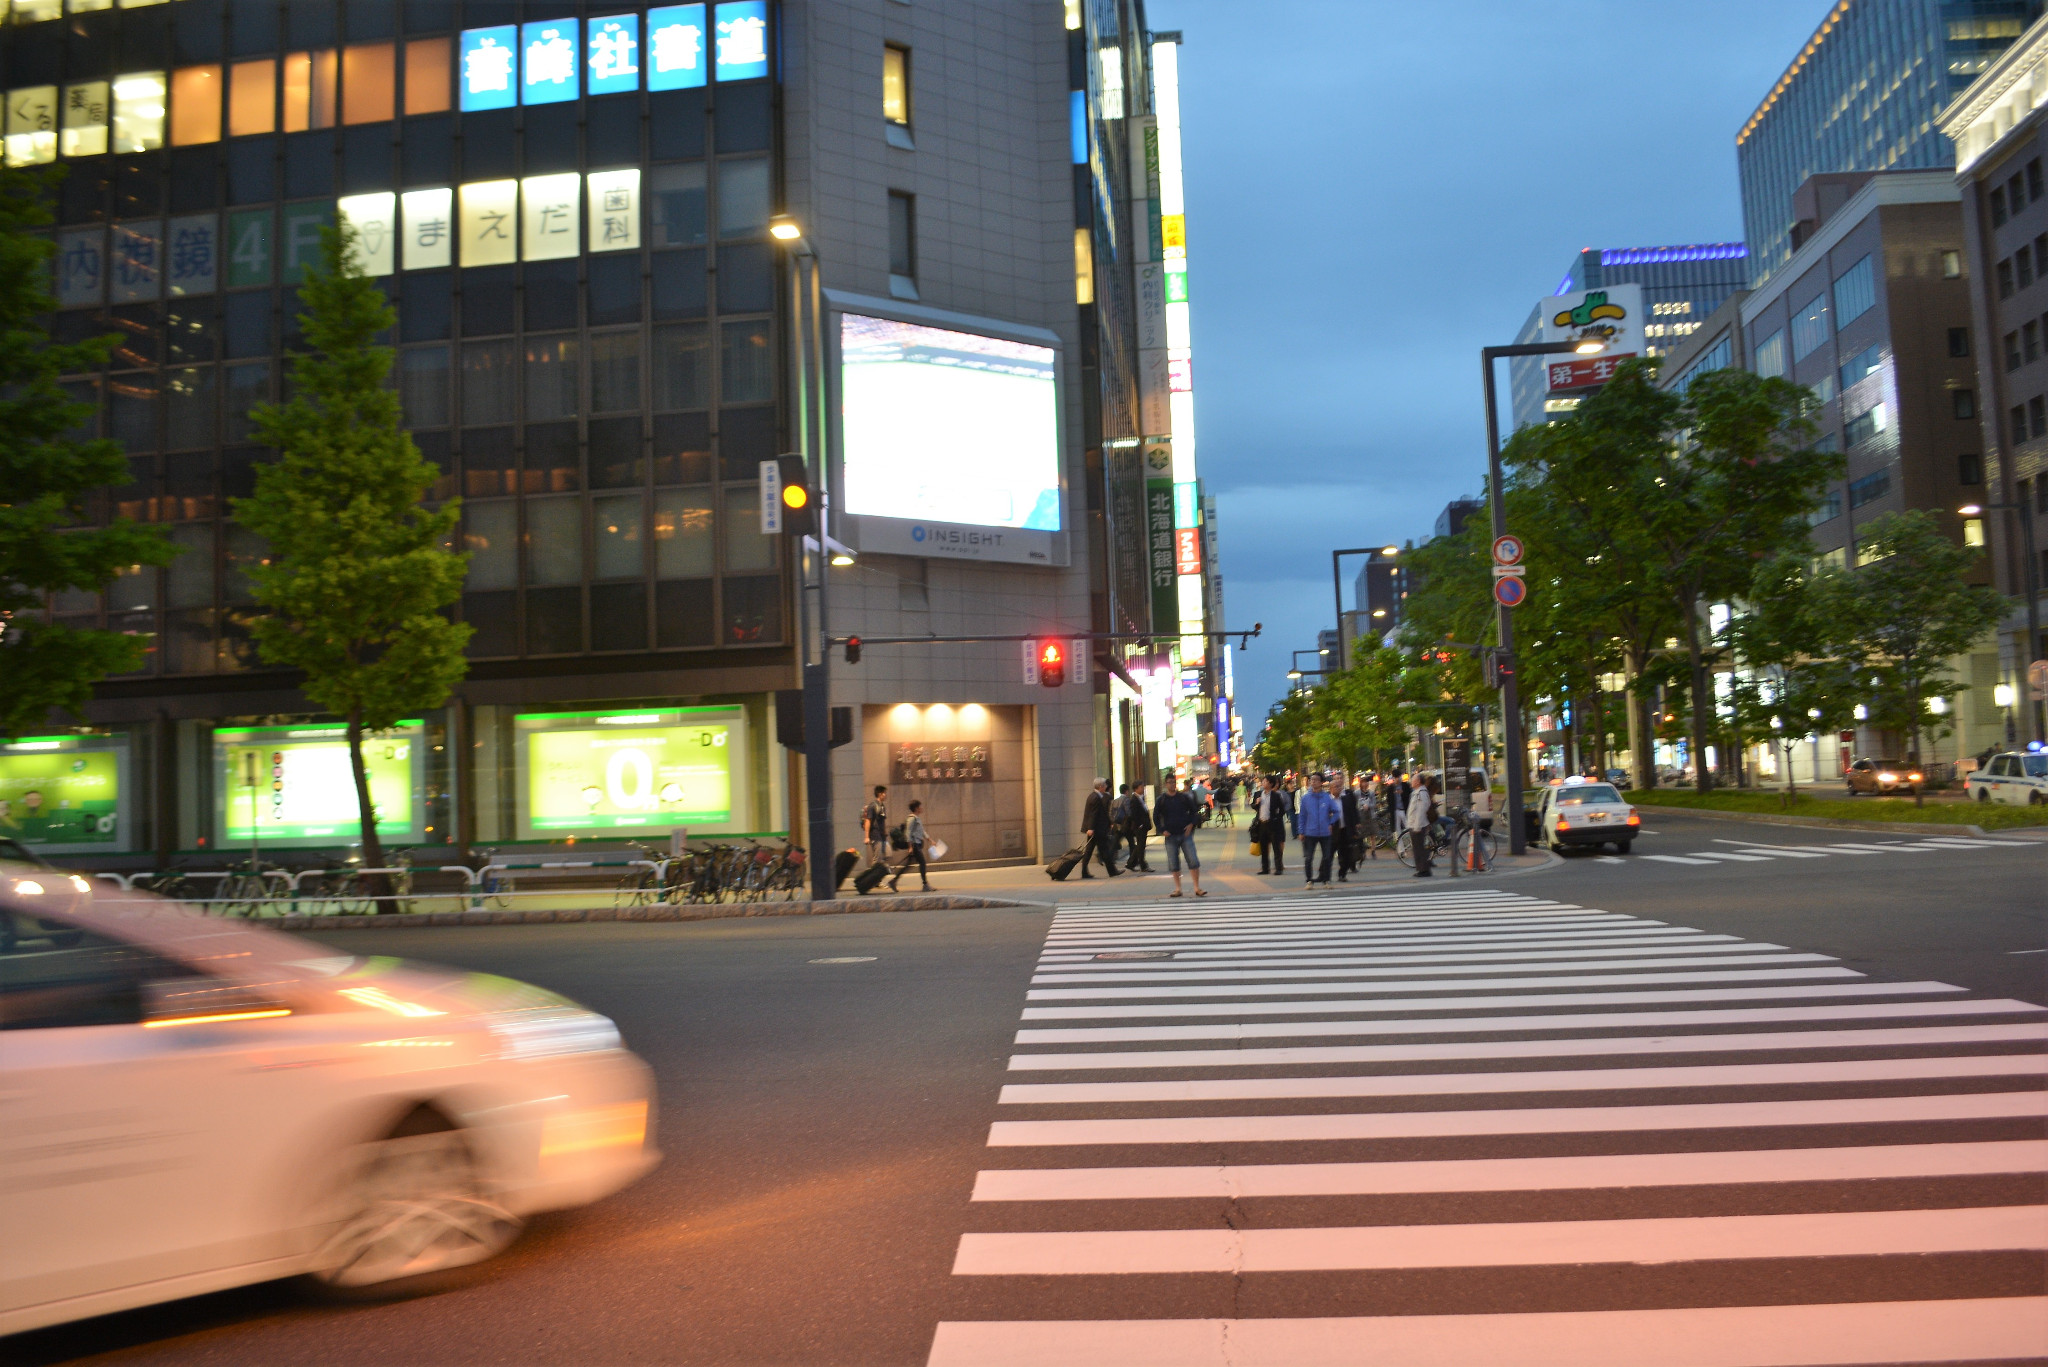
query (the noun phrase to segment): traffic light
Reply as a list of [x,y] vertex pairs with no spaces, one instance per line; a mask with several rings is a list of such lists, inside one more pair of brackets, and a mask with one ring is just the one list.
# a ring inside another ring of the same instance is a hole
[[862,648],[861,638],[857,636],[850,636],[845,641],[845,663],[849,665],[858,664],[861,658]]
[[1040,643],[1037,650],[1039,684],[1044,687],[1057,688],[1063,686],[1066,680],[1066,645],[1060,640],[1047,640]]
[[[799,537],[816,535],[815,493],[811,486],[806,462],[799,456],[782,456],[771,462],[763,461],[763,502],[774,504],[773,518],[783,533]],[[771,530],[767,515],[769,510],[764,507],[764,530]]]

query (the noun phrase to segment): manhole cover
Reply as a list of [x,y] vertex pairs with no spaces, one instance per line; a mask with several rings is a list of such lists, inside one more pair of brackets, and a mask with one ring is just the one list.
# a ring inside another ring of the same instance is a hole
[[1128,961],[1169,960],[1175,957],[1175,951],[1123,951],[1115,952],[1098,953],[1091,957],[1096,961]]
[[833,957],[814,959],[807,962],[814,964],[845,964],[871,962],[876,961],[877,956],[847,956],[845,957]]

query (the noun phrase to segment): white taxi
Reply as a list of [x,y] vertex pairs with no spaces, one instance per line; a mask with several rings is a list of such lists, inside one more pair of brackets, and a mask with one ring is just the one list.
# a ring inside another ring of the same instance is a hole
[[0,1230],[0,1335],[287,1275],[355,1296],[423,1289],[508,1247],[530,1214],[589,1203],[627,1186],[653,1167],[651,1075],[608,1020],[548,991],[503,978],[336,953],[315,943],[151,898],[94,889],[83,878],[32,865],[0,863]]
[[2004,753],[1992,757],[1988,764],[1968,774],[1965,781],[1967,794],[1977,802],[2019,805],[2048,805],[2048,752],[2029,751]]
[[1638,813],[1612,784],[1573,776],[1542,790],[1536,817],[1540,841],[1559,854],[1572,847],[1596,848],[1610,843],[1618,854],[1628,854],[1641,822]]

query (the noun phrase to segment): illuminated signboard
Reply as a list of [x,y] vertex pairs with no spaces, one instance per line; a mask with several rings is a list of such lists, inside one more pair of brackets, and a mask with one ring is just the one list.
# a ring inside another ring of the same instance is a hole
[[543,104],[576,99],[579,93],[578,60],[580,39],[578,21],[572,18],[529,22],[522,28],[521,97],[524,104]]
[[528,714],[515,717],[520,773],[517,797],[519,837],[531,839],[570,834],[624,831],[662,832],[679,826],[706,833],[743,830],[748,807],[741,785],[745,780],[745,716],[740,708],[695,707],[650,709],[605,713]]
[[459,70],[460,108],[466,112],[514,107],[517,101],[516,79],[518,28],[514,24],[464,31],[460,38]]
[[31,848],[51,852],[115,851],[128,848],[124,797],[128,765],[126,737],[58,736],[0,740],[0,836],[10,837]]
[[840,331],[845,512],[858,518],[865,549],[898,554],[1062,563],[1051,542],[1062,526],[1055,350],[1049,346],[850,313],[842,315]]
[[638,91],[640,73],[639,18],[636,14],[626,13],[590,19],[587,37],[586,90],[591,95]]
[[705,5],[699,3],[657,7],[647,10],[648,60],[647,88],[652,91],[699,87],[706,83],[707,60]]
[[718,81],[727,82],[764,77],[768,74],[767,7],[765,0],[728,0],[715,6],[715,73]]
[[[223,728],[213,731],[219,836],[222,844],[239,845],[251,843],[347,844],[361,839],[361,827],[345,727],[337,723],[300,726]],[[364,761],[379,837],[421,840],[424,723],[411,719],[363,739]]]
[[1202,563],[1199,528],[1179,528],[1175,530],[1176,573],[1180,576],[1197,576],[1201,574]]

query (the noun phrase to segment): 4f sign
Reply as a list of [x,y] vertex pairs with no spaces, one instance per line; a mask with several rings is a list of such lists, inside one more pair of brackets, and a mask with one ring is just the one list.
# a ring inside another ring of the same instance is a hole
[[1504,566],[1517,565],[1522,561],[1526,549],[1520,538],[1510,534],[1497,537],[1492,544],[1492,556],[1495,564]]

